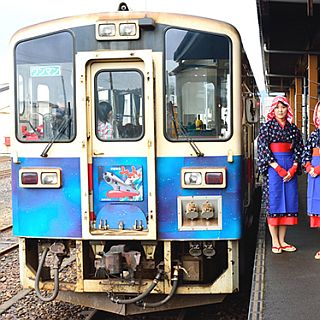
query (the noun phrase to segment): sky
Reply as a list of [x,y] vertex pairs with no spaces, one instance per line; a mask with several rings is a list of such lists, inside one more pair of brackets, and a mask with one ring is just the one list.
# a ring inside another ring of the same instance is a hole
[[30,0],[26,1],[16,0],[12,0],[1,3],[0,18],[0,84],[7,83],[9,78],[9,57],[12,53],[9,50],[9,42],[12,35],[18,30],[23,27],[44,21],[64,17],[80,14],[109,11],[116,11],[119,3],[123,1],[127,3],[130,9],[142,11],[146,9],[148,11],[167,11],[174,12],[178,10],[186,14],[192,14],[199,15],[204,8],[209,15],[232,24],[237,28],[240,34],[252,68],[256,78],[260,91],[264,91],[264,83],[260,44],[259,40],[258,19],[256,9],[256,0],[150,0],[57,0],[53,1],[41,0]]

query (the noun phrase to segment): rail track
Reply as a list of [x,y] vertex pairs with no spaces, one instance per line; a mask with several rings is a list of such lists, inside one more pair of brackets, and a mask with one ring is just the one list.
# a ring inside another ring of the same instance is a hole
[[[35,295],[34,290],[32,289],[21,289],[14,295],[8,300],[7,300],[1,304],[0,303],[0,319],[2,319],[1,314],[3,314],[13,306],[18,303],[23,304],[24,304],[23,300],[27,295],[32,294],[30,295]],[[61,270],[71,265],[71,264],[75,259],[75,255],[64,260],[61,266]],[[15,246],[12,246],[6,250],[4,250],[0,251],[0,258],[3,254],[4,255],[17,248],[18,247],[18,243],[16,243]],[[7,226],[1,229],[0,230],[0,236],[2,231],[7,232],[11,230],[12,226]],[[88,314],[92,315],[92,311],[88,311]],[[0,246],[1,244],[1,239],[0,241]],[[35,318],[31,318],[29,319],[33,319]],[[11,319],[13,318],[8,318]]]
[[0,256],[1,256],[8,253],[17,248],[18,248],[18,242],[16,238],[12,236],[12,225],[7,225],[9,226],[2,227],[0,230]]
[[10,157],[4,156],[5,157],[0,157],[0,162],[9,162],[10,161]]
[[5,178],[10,176],[11,174],[11,169],[5,169],[1,171],[0,174],[0,178]]

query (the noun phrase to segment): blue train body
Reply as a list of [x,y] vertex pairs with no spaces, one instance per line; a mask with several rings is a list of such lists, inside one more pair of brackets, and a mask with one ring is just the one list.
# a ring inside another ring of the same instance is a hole
[[[235,157],[234,163],[227,165],[228,187],[223,190],[209,190],[205,189],[193,190],[181,188],[181,180],[180,173],[182,167],[196,167],[223,166],[227,163],[226,157],[184,158],[169,157],[157,159],[157,190],[158,220],[158,240],[187,240],[236,239],[241,238],[243,221],[242,208],[243,202],[241,184],[241,169],[243,165],[240,157]],[[80,161],[76,158],[53,159],[20,158],[20,164],[12,167],[13,218],[14,232],[15,236],[29,237],[82,238],[80,168]],[[100,219],[107,219],[111,228],[116,228],[120,219],[124,221],[124,225],[132,226],[136,219],[143,220],[144,227],[146,227],[148,208],[147,200],[148,190],[146,179],[142,178],[143,192],[142,198],[137,202],[124,201],[120,204],[111,200],[106,202],[103,198],[110,188],[99,180],[98,169],[107,170],[113,167],[130,166],[142,167],[142,175],[147,176],[146,159],[140,158],[99,158],[93,162],[93,173],[94,189],[99,191],[94,194],[95,213],[97,212],[97,224]],[[218,230],[179,231],[177,217],[177,196],[205,196],[208,195],[222,195],[223,210],[222,229]],[[27,167],[42,167],[45,166],[61,167],[63,174],[63,180],[61,189],[24,189],[19,186],[19,169]]]

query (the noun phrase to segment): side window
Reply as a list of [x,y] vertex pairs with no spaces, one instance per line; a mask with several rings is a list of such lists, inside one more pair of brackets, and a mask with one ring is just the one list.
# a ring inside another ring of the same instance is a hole
[[142,75],[139,71],[133,70],[118,70],[114,71],[102,70],[96,74],[95,81],[95,111],[96,134],[98,138],[103,141],[118,140],[138,140],[142,138],[144,130],[143,126],[144,122],[143,97],[143,80]]
[[227,140],[231,135],[231,41],[227,36],[172,28],[166,31],[165,38],[166,88],[165,129],[166,137],[172,141],[193,139],[194,140]]
[[75,136],[75,117],[74,94],[74,49],[73,36],[68,32],[62,32],[60,33],[52,34],[18,43],[15,50],[16,78],[16,109],[17,129],[16,133],[17,139],[23,142],[50,142],[53,138],[57,142],[67,142],[73,140]]

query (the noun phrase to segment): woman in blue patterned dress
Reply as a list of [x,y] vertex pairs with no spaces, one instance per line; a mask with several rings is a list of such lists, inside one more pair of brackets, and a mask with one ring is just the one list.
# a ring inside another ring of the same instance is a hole
[[291,252],[296,251],[295,247],[285,242],[285,238],[288,225],[294,225],[298,223],[298,192],[296,172],[301,160],[303,149],[303,144],[300,131],[296,125],[292,123],[293,117],[291,107],[286,97],[278,96],[272,102],[266,123],[261,126],[258,139],[258,167],[259,171],[263,176],[263,192],[267,213],[267,220],[270,233],[272,240],[272,253],[279,253],[284,251]]
[[[318,102],[315,107],[313,117],[313,121],[316,128],[310,135],[305,145],[303,156],[303,163],[308,175],[307,204],[307,212],[310,218],[310,228],[320,228],[320,177],[319,179],[320,172],[320,102]],[[320,250],[315,255],[315,259],[320,259]]]

